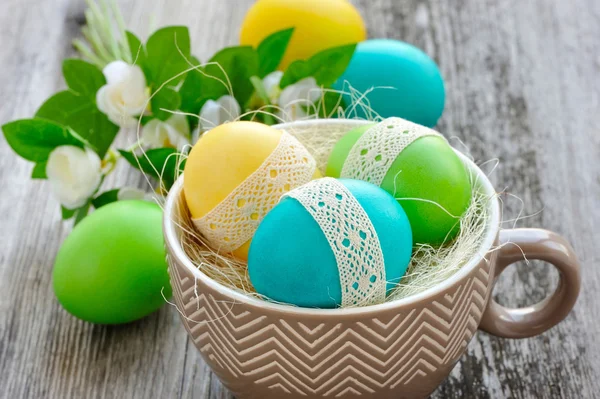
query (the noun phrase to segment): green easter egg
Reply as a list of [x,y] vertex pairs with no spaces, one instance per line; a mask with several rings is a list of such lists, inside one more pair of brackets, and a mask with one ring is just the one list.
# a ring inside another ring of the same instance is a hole
[[[411,224],[414,243],[437,245],[447,242],[454,238],[460,230],[459,218],[469,207],[471,199],[471,184],[467,169],[461,160],[451,147],[441,136],[425,136],[417,139],[405,148],[392,163],[381,184],[382,188],[396,197],[405,211]],[[326,175],[332,177],[340,177],[343,166],[350,151],[359,138],[375,124],[370,124],[353,129],[340,139],[336,144],[328,160]],[[401,198],[418,198],[426,201],[403,199]]]
[[85,321],[103,324],[118,324],[130,322],[141,318],[155,311],[165,303],[162,293],[168,299],[171,295],[162,230],[162,212],[159,206],[153,203],[141,201],[119,201],[100,208],[88,216],[76,226],[64,242],[56,258],[53,274],[54,291],[61,305],[71,314]]

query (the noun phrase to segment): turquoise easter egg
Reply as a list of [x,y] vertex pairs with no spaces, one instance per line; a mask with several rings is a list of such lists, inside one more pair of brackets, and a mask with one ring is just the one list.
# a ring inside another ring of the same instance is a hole
[[[336,220],[332,217],[325,221],[317,222],[313,216],[299,200],[290,196],[285,196],[266,216],[258,227],[249,250],[248,266],[250,279],[257,292],[273,300],[305,307],[334,308],[342,305],[342,288],[340,272],[334,251],[324,232],[333,223],[344,223],[344,220]],[[412,236],[409,221],[403,209],[393,197],[382,189],[367,182],[348,179],[330,179],[340,182],[356,200],[369,218],[378,238],[385,267],[384,295],[396,285],[405,273],[410,260],[412,248]],[[342,245],[356,245],[347,240],[342,240]],[[325,179],[318,179],[313,182],[318,182]]]
[[56,257],[53,273],[53,285],[55,294],[62,306],[70,313],[76,317],[89,322],[104,324],[117,324],[131,322],[152,313],[162,306],[171,295],[162,230],[162,211],[158,205],[143,201],[118,201],[97,209],[78,224],[64,242]]
[[[335,90],[348,91],[348,84],[360,94],[366,94],[366,99],[363,103],[370,106],[375,113],[384,118],[395,116],[403,118],[419,124],[431,127],[435,125],[443,112],[445,97],[444,83],[439,69],[435,62],[419,48],[404,42],[390,39],[374,39],[359,43],[347,69],[334,85]],[[362,107],[358,106],[354,109],[360,118],[373,119]],[[353,104],[353,97],[346,94],[345,99],[348,104]]]

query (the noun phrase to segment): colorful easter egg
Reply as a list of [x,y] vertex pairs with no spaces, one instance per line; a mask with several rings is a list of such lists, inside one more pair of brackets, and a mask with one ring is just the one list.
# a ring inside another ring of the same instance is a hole
[[[358,92],[355,96],[346,95],[347,104],[352,104],[357,95],[366,94],[362,104],[370,107],[375,114],[384,118],[395,116],[403,118],[419,124],[431,127],[435,125],[442,114],[445,98],[444,83],[440,72],[435,62],[421,50],[407,43],[389,39],[366,40],[359,44],[347,69],[334,85],[335,89],[348,92],[350,87]],[[362,106],[356,106],[355,110],[359,117],[373,119],[374,115],[369,113]]]
[[325,49],[333,47],[361,42],[366,39],[366,31],[363,19],[351,3],[346,0],[259,0],[249,10],[242,24],[240,39],[241,44],[246,45],[256,46],[269,35],[288,28],[295,28],[294,33],[278,69],[284,70],[295,60],[306,59]]
[[315,178],[321,176],[317,169],[315,160],[301,143],[290,134],[257,122],[233,122],[218,126],[202,136],[192,149],[187,159],[184,171],[184,192],[186,201],[195,225],[214,250],[224,253],[232,252],[238,259],[246,260],[250,241],[259,223],[267,213],[277,202],[282,194]]
[[370,124],[353,129],[338,141],[329,157],[326,176],[352,178],[368,181],[381,187],[397,199],[405,211],[411,224],[414,242],[418,244],[438,245],[452,240],[460,230],[460,218],[470,205],[472,192],[469,174],[464,164],[445,139],[435,131],[399,118],[390,118],[378,124]]
[[61,305],[70,313],[79,318],[89,322],[105,324],[117,324],[130,322],[141,318],[160,308],[171,295],[162,230],[162,212],[159,206],[153,203],[141,201],[120,201],[105,206],[95,211],[80,222],[66,239],[56,257],[53,273],[53,283],[54,291]]
[[402,208],[392,196],[380,188],[362,181],[346,179],[321,178],[313,181],[286,194],[261,223],[253,239],[248,260],[249,276],[256,291],[273,300],[306,307],[326,308],[359,306],[382,303],[386,295],[399,281],[405,273],[411,257],[412,243],[410,224]]

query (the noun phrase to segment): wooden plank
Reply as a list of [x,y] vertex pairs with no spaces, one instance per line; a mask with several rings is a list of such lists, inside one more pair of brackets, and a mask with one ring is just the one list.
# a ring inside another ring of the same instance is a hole
[[[505,194],[504,219],[515,219],[523,206],[523,215],[535,215],[517,223],[521,226],[542,226],[568,236],[582,260],[584,271],[582,295],[573,313],[558,327],[538,337],[524,340],[506,340],[479,333],[450,377],[433,396],[440,398],[479,397],[553,398],[592,397],[600,390],[600,347],[596,342],[600,331],[600,306],[595,297],[600,280],[600,254],[596,242],[600,234],[600,168],[599,102],[600,94],[600,3],[593,0],[477,1],[355,0],[367,20],[370,36],[402,39],[422,47],[439,62],[447,85],[447,105],[438,129],[464,143],[479,163],[497,157],[501,163],[492,177],[498,189],[521,198],[521,202]],[[62,310],[54,298],[50,282],[53,258],[71,227],[62,221],[46,182],[29,182],[30,164],[16,158],[4,142],[0,146],[0,177],[3,191],[0,207],[3,224],[0,239],[0,396],[10,398],[47,397],[106,397],[231,398],[200,358],[170,306],[138,323],[121,327],[93,326],[73,319]],[[73,53],[69,43],[79,32],[84,2],[76,0],[31,0],[25,5],[17,0],[8,0],[0,13],[0,92],[4,101],[0,109],[0,122],[31,115],[46,97],[63,86],[60,76],[60,60]],[[206,60],[214,51],[237,40],[237,29],[252,0],[183,0],[175,4],[167,0],[120,1],[129,27],[143,36],[162,24],[190,25],[194,53]],[[522,306],[541,299],[557,284],[557,274],[536,263],[507,270],[499,281],[495,296],[509,306]],[[106,185],[145,185],[138,173],[122,165]],[[120,143],[132,142],[133,137],[120,137]]]

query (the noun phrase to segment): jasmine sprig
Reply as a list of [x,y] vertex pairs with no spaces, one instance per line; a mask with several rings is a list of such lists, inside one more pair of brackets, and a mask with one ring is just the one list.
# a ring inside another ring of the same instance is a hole
[[74,46],[83,58],[96,65],[101,69],[109,63],[116,60],[121,60],[132,63],[132,56],[126,38],[126,31],[124,21],[115,0],[99,0],[99,4],[94,0],[85,0],[89,8],[85,12],[86,22],[86,26],[81,29],[85,40],[76,39],[72,42]]
[[[32,118],[11,122],[1,127],[7,142],[19,156],[33,163],[32,178],[49,180],[60,203],[63,219],[75,218],[76,222],[85,217],[91,207],[97,208],[111,202],[132,197],[132,189],[112,188],[100,194],[99,189],[106,177],[113,172],[118,162],[122,160],[160,182],[158,188],[163,195],[174,182],[186,161],[180,151],[196,141],[190,131],[200,132],[230,120],[253,119],[272,125],[280,120],[326,115],[339,106],[339,94],[328,101],[326,88],[345,70],[355,48],[351,45],[326,50],[306,60],[293,62],[285,71],[277,70],[293,34],[294,28],[272,33],[255,48],[248,46],[235,46],[222,49],[204,64],[192,56],[188,29],[183,26],[172,26],[159,29],[144,43],[131,32],[126,31],[124,21],[115,0],[86,0],[88,7],[85,13],[86,25],[82,30],[83,38],[74,40],[73,45],[85,60],[72,59],[64,61],[63,72],[67,88],[46,100]],[[119,129],[131,133],[130,120],[140,121],[138,141],[127,149],[112,148]],[[108,92],[126,90],[137,93],[127,104],[115,104]],[[318,110],[314,94],[325,92]],[[144,197],[143,192],[137,190],[134,197]]]

